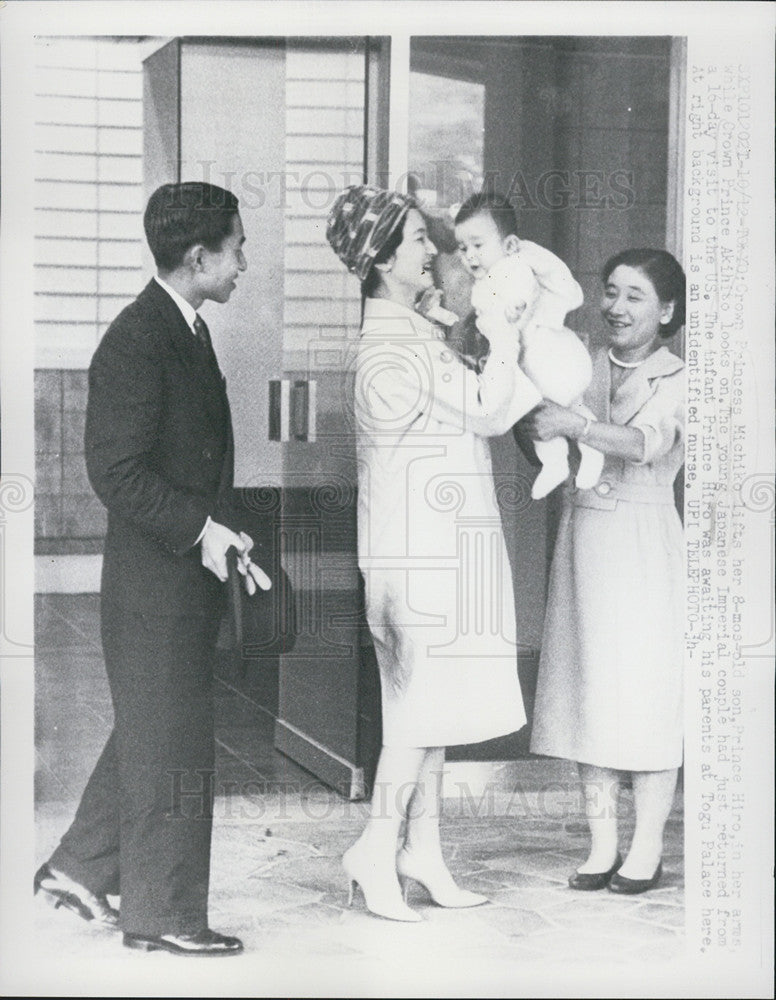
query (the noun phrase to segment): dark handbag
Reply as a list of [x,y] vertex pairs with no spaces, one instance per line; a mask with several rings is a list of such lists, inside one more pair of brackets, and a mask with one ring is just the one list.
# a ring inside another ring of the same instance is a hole
[[278,656],[293,651],[296,639],[296,623],[294,595],[290,580],[284,569],[278,564],[271,573],[268,569],[268,565],[261,557],[261,550],[251,550],[257,556],[256,561],[272,580],[272,587],[267,592],[259,588],[250,596],[245,587],[245,579],[238,569],[238,552],[232,546],[227,553],[229,600],[229,612],[233,644],[233,660],[236,672],[240,678],[245,678],[249,662]]

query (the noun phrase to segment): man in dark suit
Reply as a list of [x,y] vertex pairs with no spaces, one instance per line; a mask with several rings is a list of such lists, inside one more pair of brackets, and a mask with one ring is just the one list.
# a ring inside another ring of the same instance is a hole
[[[245,264],[243,231],[235,195],[213,185],[195,182],[161,186],[150,198],[144,217],[145,230],[159,273],[107,329],[90,365],[85,444],[88,477],[108,512],[101,595],[102,642],[115,715],[114,729],[88,783],[73,822],[50,859],[35,875],[35,891],[89,920],[123,929],[125,946],[185,955],[227,955],[243,951],[240,939],[219,934],[208,928],[207,909],[213,797],[213,656],[223,607],[228,548],[235,546],[248,591],[271,582],[249,558],[251,539],[242,532],[230,503],[233,474],[233,449],[229,403],[206,326],[196,312],[205,300],[226,303]],[[108,903],[107,894],[121,894],[120,915]]]

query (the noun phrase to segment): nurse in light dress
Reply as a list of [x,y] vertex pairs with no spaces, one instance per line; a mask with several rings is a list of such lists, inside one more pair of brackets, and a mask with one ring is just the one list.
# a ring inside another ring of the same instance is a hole
[[[589,857],[569,881],[573,889],[608,889],[621,894],[641,893],[660,880],[664,827],[672,804],[682,753],[682,697],[684,577],[682,526],[674,504],[673,483],[684,459],[684,364],[661,343],[684,323],[685,275],[673,256],[662,250],[628,250],[612,258],[603,269],[602,315],[607,326],[608,346],[593,357],[594,376],[586,401],[598,419],[591,423],[577,413],[547,402],[520,424],[528,434],[544,440],[559,435],[582,441],[606,453],[605,467],[596,489],[567,490],[552,564],[531,741],[532,752],[578,761],[592,843]],[[618,851],[616,796],[624,771],[632,774],[636,814],[635,834],[624,862]]]
[[[434,290],[431,269],[436,250],[413,200],[397,193],[356,185],[341,194],[331,212],[326,236],[339,257],[362,281],[364,312],[356,362],[355,399],[358,470],[358,555],[365,584],[366,612],[380,668],[383,736],[369,819],[362,835],[342,860],[350,887],[361,885],[368,910],[387,918],[410,921],[421,919],[402,899],[399,879],[419,881],[440,906],[469,907],[487,900],[456,885],[443,860],[439,828],[441,774],[445,745],[477,742],[513,732],[526,724],[518,678],[512,581],[494,489],[487,437],[504,433],[541,400],[539,393],[517,366],[518,346],[515,325],[500,317],[481,331],[490,341],[490,355],[481,373],[469,368],[444,341],[442,329],[417,311],[418,300]],[[403,819],[407,819],[403,844],[397,843]]]

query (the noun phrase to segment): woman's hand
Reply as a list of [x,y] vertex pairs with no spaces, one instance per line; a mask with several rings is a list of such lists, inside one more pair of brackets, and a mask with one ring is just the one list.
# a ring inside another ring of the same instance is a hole
[[577,438],[580,430],[585,424],[584,417],[547,399],[540,404],[519,422],[519,428],[533,440],[540,441],[547,441],[557,437]]

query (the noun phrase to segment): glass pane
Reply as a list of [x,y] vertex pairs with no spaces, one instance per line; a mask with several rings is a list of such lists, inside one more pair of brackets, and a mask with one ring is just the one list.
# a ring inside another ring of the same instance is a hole
[[459,204],[482,186],[485,86],[480,83],[412,70],[410,74],[409,189],[430,207],[447,208]]

